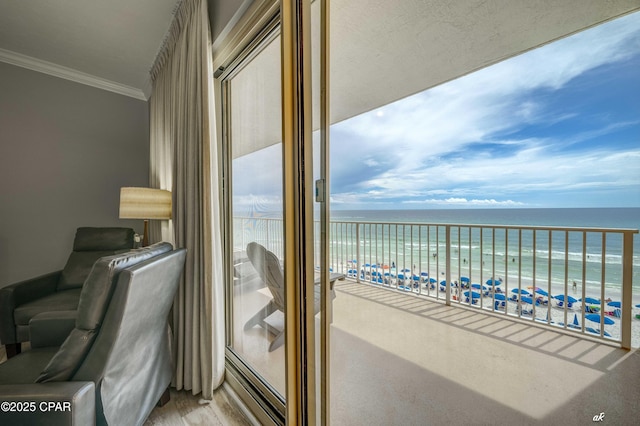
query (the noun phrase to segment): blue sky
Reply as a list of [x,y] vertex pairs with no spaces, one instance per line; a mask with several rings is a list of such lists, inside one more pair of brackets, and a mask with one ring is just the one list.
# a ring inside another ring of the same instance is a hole
[[[331,209],[519,208],[552,207],[640,207],[640,11],[579,33],[463,77],[331,126]],[[282,205],[281,145],[279,144],[234,160],[234,208],[279,211]]]
[[331,175],[332,209],[401,209],[511,207],[640,207],[640,13],[635,13],[510,59],[461,78],[334,125],[331,134]]

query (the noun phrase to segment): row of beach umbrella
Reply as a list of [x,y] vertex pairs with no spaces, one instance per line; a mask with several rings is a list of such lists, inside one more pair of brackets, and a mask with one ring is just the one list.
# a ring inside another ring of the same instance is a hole
[[[556,300],[567,303],[576,303],[581,302],[585,304],[596,305],[601,304],[601,300],[590,297],[586,297],[583,299],[577,299],[569,295],[560,294],[562,295],[551,296]],[[434,277],[428,278],[428,272],[421,272],[419,276],[415,275],[410,276],[405,273],[411,273],[411,269],[405,268],[396,277],[400,279],[410,279],[414,281],[421,281],[433,284],[438,282]],[[519,289],[515,288],[510,291],[521,296],[528,296],[534,293],[543,296],[549,296],[548,292],[536,286],[533,293],[523,289]],[[364,267],[373,270],[377,269],[388,270],[391,268],[387,265],[380,265],[365,263]],[[503,281],[490,278],[485,283],[490,286],[500,286]],[[470,285],[473,289],[487,291],[488,289],[486,286],[474,283]],[[621,308],[621,301],[608,301],[606,305],[616,308]],[[470,284],[470,279],[464,276],[459,278],[462,284]],[[445,286],[448,284],[444,281],[440,281],[440,285]],[[386,271],[383,276],[394,276]],[[532,298],[520,299],[526,303]],[[504,300],[503,295],[495,299]],[[358,262],[354,260],[349,262],[355,264]],[[383,274],[379,272],[375,275],[382,276]],[[473,295],[474,298],[481,297]],[[480,295],[480,293],[474,292],[475,294]],[[635,306],[640,307],[640,304]],[[493,295],[498,296],[499,294]]]

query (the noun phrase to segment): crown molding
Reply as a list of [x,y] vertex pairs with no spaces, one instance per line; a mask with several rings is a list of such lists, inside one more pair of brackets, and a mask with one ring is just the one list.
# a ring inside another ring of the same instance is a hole
[[120,94],[126,96],[141,100],[147,101],[149,99],[142,90],[121,84],[72,69],[49,62],[0,48],[0,62],[3,62],[71,81]]

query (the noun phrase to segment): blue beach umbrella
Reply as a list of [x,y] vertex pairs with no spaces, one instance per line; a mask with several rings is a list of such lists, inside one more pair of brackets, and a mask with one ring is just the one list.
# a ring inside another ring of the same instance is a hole
[[556,299],[562,301],[567,301],[570,303],[576,303],[578,300],[572,297],[567,295],[561,294],[562,295],[557,295],[553,297]]
[[465,276],[461,277],[460,278],[460,282],[463,283],[469,283],[470,281],[471,280],[467,277],[463,277]]
[[475,283],[470,286],[475,289],[480,289],[487,290],[487,288],[486,286]]
[[[596,314],[587,314],[589,315],[585,315],[585,319],[586,319],[593,322],[599,323],[601,322],[600,317],[601,319],[600,315]],[[603,317],[604,319],[604,324],[607,325],[611,325],[616,323],[613,320],[608,317]]]
[[581,299],[584,303],[591,304],[599,304],[601,303],[600,300],[591,297],[587,297],[583,299]]
[[465,291],[463,294],[467,297],[469,297],[471,293],[471,297],[475,299],[476,299],[481,297],[480,293],[475,292]]
[[523,289],[519,289],[515,288],[510,291],[513,293],[524,295],[528,295],[530,294],[527,290]]
[[488,285],[494,285],[498,286],[502,284],[502,282],[498,280],[490,279],[486,281],[487,286]]
[[608,302],[607,305],[612,307],[621,308],[621,302],[619,301],[610,301],[612,302]]
[[422,272],[419,274],[423,277],[427,277],[428,275],[428,273],[426,272]]
[[429,282],[432,283],[437,283],[437,279],[433,278],[429,278]]
[[525,303],[532,304],[533,304],[533,299],[531,297],[523,296],[522,298],[521,296],[521,301]]
[[548,296],[549,294],[549,293],[542,289],[538,288],[536,288],[535,293],[537,293],[543,296]]
[[505,295],[500,293],[497,293],[493,295],[494,299],[499,300],[506,300],[506,296]]
[[439,283],[441,287],[442,286],[446,286],[447,284],[446,280],[444,280]]

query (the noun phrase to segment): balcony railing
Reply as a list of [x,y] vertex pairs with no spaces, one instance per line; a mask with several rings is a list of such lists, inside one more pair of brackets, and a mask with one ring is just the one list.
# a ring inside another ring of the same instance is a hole
[[[639,230],[621,229],[488,225],[362,222],[333,222],[330,227],[330,268],[359,282],[386,287],[415,295],[431,297],[448,305],[457,304],[490,311],[497,314],[533,321],[543,326],[559,328],[629,348],[637,343],[632,324],[634,282],[639,285],[640,260],[634,253],[634,236]],[[281,257],[283,252],[282,241],[282,221],[278,219],[235,218],[234,230],[235,250],[243,250],[249,241],[258,241]]]

